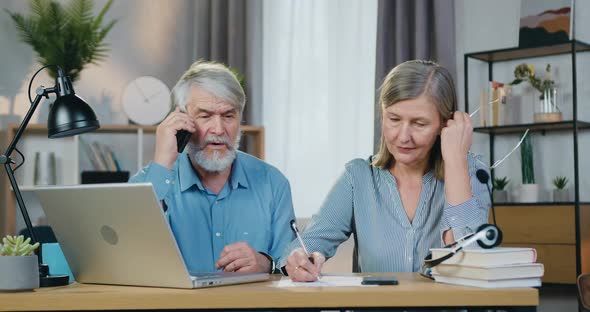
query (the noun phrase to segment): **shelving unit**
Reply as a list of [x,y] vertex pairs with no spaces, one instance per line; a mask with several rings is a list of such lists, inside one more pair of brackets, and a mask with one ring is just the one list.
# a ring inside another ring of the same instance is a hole
[[[47,131],[46,125],[29,124],[19,142],[18,147],[26,157],[23,167],[15,173],[20,189],[29,188],[33,186],[32,174],[34,167],[34,157],[35,152],[43,150],[53,151],[61,160],[56,169],[60,175],[57,181],[57,185],[71,185],[80,184],[80,175],[81,171],[80,160],[81,151],[79,136],[51,140],[52,144],[48,144]],[[133,174],[146,164],[151,159],[143,159],[146,148],[153,152],[156,143],[145,143],[147,136],[155,136],[156,126],[120,125],[103,125],[90,135],[136,135],[135,145],[137,156],[134,168],[124,168]],[[0,196],[4,199],[0,205],[0,237],[9,234],[14,234],[16,230],[16,223],[17,209],[15,197],[7,177],[5,177],[0,192]],[[264,144],[264,127],[241,125],[242,134],[252,140],[251,154],[261,159],[265,157]],[[19,125],[13,124],[8,127],[5,137],[6,144],[14,137]],[[16,162],[20,161],[19,155],[13,153]],[[132,147],[122,146],[116,146],[119,150]]]
[[538,252],[538,261],[545,264],[545,275],[542,282],[572,284],[576,282],[576,276],[583,272],[590,272],[590,203],[580,203],[578,139],[579,131],[590,128],[590,122],[578,120],[576,62],[577,53],[590,51],[590,45],[577,40],[573,40],[566,43],[530,48],[515,48],[469,53],[464,55],[465,98],[465,110],[469,113],[468,68],[470,59],[488,63],[488,81],[494,81],[493,71],[495,63],[523,59],[569,54],[571,55],[572,93],[573,116],[571,120],[549,123],[518,124],[489,127],[476,127],[473,131],[489,134],[490,165],[494,162],[494,143],[496,136],[520,134],[529,128],[531,132],[539,132],[543,135],[550,132],[565,131],[571,132],[573,137],[574,201],[566,203],[495,203],[497,221],[504,233],[504,246],[535,247]]

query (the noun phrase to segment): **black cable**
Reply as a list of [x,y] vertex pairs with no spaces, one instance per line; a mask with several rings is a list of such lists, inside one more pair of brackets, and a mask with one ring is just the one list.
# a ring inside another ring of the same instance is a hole
[[[33,101],[30,93],[32,84],[34,80],[38,73],[42,71],[43,69],[54,66],[57,68],[60,68],[56,65],[50,64],[42,67],[34,73],[34,74],[30,80],[28,88],[28,96],[30,103],[30,105],[33,105]],[[25,158],[23,154],[15,147],[15,151],[21,156],[22,160],[13,170],[13,172],[14,172],[24,164],[25,160]]]
[[490,199],[492,210],[493,223],[497,226],[496,220],[495,211],[493,203],[492,193],[491,191],[488,183],[486,183],[486,186],[490,195]]
[[495,215],[495,208],[494,206],[492,192],[488,183],[490,179],[489,175],[486,171],[482,169],[478,169],[476,172],[476,176],[480,183],[485,184],[487,188],[490,200],[491,207],[494,225],[497,226]]
[[32,101],[31,95],[30,93],[32,84],[34,80],[34,79],[39,72],[46,68],[54,66],[58,68],[60,68],[55,65],[51,64],[50,65],[46,65],[42,67],[38,70],[35,73],[32,77],[29,83],[28,90],[28,97],[31,104],[32,105],[33,103],[33,99]]
[[20,155],[22,159],[20,163],[20,164],[17,165],[13,170],[13,172],[17,172],[15,171],[20,168],[24,163],[25,162],[25,158],[23,154],[17,149],[19,148],[15,148],[15,151]]

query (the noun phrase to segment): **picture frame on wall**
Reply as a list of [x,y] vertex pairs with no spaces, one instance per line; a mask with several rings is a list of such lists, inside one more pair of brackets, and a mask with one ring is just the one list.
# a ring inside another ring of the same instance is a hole
[[564,43],[574,39],[574,0],[521,0],[521,11],[519,35],[519,47],[523,48],[534,47]]

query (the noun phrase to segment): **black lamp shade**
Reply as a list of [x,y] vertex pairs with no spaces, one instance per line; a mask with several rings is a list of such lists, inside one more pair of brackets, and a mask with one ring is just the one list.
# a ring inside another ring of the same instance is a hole
[[50,109],[47,125],[49,138],[58,138],[72,136],[98,129],[100,125],[95,114],[88,104],[83,99],[72,93],[64,96],[58,96]]

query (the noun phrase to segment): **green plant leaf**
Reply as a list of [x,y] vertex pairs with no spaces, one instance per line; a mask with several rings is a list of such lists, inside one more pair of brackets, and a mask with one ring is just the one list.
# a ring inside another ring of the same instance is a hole
[[[71,0],[65,7],[55,0],[30,0],[31,13],[27,16],[5,10],[11,17],[22,41],[30,45],[37,54],[38,61],[44,65],[59,65],[74,82],[78,79],[81,71],[86,65],[91,63],[95,64],[106,59],[109,49],[104,40],[117,21],[113,20],[103,26],[104,16],[112,5],[112,0],[108,1],[102,9],[97,17],[93,17],[93,0]],[[55,68],[51,67],[47,69],[51,77],[56,78],[57,73]]]

